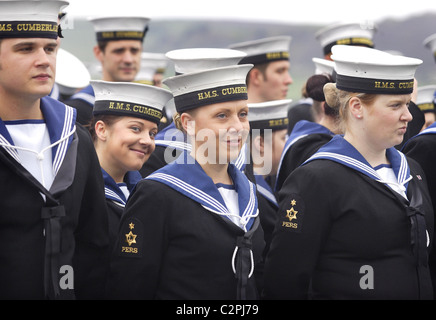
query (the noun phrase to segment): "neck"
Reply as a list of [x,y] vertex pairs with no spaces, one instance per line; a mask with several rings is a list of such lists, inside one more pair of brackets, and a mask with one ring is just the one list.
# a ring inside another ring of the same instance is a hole
[[325,116],[324,116],[317,122],[321,125],[325,127],[332,132],[336,134],[340,133],[339,132],[339,129],[337,124],[335,120],[329,117]]
[[18,97],[7,95],[0,94],[0,118],[5,121],[10,120],[33,119],[43,119],[42,112],[40,108],[40,97],[28,98],[30,97]]
[[214,184],[220,183],[229,185],[233,184],[232,180],[228,173],[228,164],[212,164],[206,163],[204,164],[200,164],[203,169],[208,176],[213,180]]
[[344,134],[344,139],[354,146],[359,152],[368,162],[373,168],[381,164],[385,164],[389,163],[389,162],[386,156],[386,149],[377,149],[370,145],[364,140],[349,133]]
[[101,149],[96,146],[96,150],[100,165],[112,178],[116,183],[120,183],[124,181],[124,177],[127,172],[126,170],[119,168],[119,166],[113,165],[112,165],[110,161],[105,158],[105,154],[107,154],[107,151]]

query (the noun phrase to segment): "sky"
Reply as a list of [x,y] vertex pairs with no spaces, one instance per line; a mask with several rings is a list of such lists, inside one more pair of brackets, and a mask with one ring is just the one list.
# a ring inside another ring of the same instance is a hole
[[65,11],[67,12],[69,17],[92,17],[108,15],[135,15],[158,19],[182,18],[187,19],[198,18],[205,19],[238,19],[242,20],[287,23],[310,23],[325,24],[343,21],[372,21],[376,22],[387,18],[402,19],[412,15],[416,15],[429,12],[436,13],[436,3],[432,0],[327,0],[222,0],[213,1],[209,0],[68,0],[70,4]]

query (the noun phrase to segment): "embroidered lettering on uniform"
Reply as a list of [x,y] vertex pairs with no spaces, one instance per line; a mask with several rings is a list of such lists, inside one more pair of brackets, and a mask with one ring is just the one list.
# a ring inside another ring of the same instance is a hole
[[298,223],[294,222],[294,223],[291,222],[295,219],[297,219],[297,215],[298,211],[294,209],[295,204],[296,205],[296,201],[294,198],[291,202],[291,209],[285,211],[287,212],[286,216],[289,220],[289,222],[287,221],[283,221],[281,225],[287,228],[298,228]]
[[289,203],[290,207],[284,207],[281,216],[280,225],[283,229],[281,230],[286,230],[296,232],[301,232],[303,220],[304,210],[305,206],[303,201],[298,194],[290,194],[288,199],[290,199],[288,203]]
[[413,88],[414,84],[414,81],[398,82],[399,83],[394,82],[384,81],[374,81],[374,88],[379,89],[409,89]]
[[218,95],[217,91],[215,90],[211,90],[213,91],[206,91],[198,93],[198,100],[208,99],[217,97]]
[[0,24],[0,31],[3,32],[10,32],[14,31],[11,24]]
[[136,244],[136,237],[138,236],[131,231],[133,230],[135,225],[131,222],[129,225],[130,232],[127,234],[125,234],[126,239],[124,240],[127,242],[128,246],[129,247],[123,246],[121,251],[127,253],[138,253],[138,248],[134,247],[131,247],[132,244]]

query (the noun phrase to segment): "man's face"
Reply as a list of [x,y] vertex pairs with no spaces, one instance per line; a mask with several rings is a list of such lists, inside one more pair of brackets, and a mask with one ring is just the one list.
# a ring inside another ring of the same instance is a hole
[[14,95],[18,97],[27,97],[32,96],[35,98],[40,98],[49,94],[54,84],[56,68],[56,56],[58,47],[58,43],[55,39],[35,38],[15,38],[11,39],[3,39],[0,43],[0,94]]
[[262,84],[260,85],[261,91],[261,96],[263,97],[264,101],[268,101],[284,99],[287,97],[288,90],[289,85],[293,82],[291,77],[289,73],[290,65],[289,61],[275,61],[269,63],[268,67],[266,68],[264,77],[262,77]]
[[97,46],[94,50],[97,59],[101,62],[103,71],[103,80],[107,81],[122,82],[129,82],[134,80],[140,68],[142,45],[141,41],[135,40],[119,40],[115,41],[109,41],[104,51],[101,51]]

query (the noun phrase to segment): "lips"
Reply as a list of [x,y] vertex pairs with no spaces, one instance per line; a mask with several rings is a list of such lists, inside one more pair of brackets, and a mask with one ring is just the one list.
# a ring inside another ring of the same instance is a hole
[[41,80],[46,81],[44,80],[48,80],[52,77],[48,74],[44,73],[43,74],[39,74],[33,77],[34,79]]

